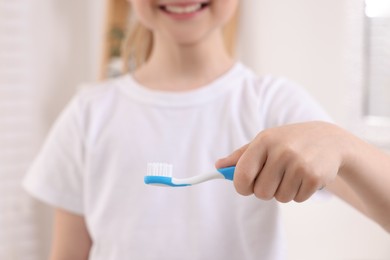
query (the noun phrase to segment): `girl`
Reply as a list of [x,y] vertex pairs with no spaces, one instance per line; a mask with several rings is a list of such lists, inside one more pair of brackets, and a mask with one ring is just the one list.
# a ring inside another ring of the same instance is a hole
[[[54,125],[46,142],[25,180],[24,185],[33,195],[56,208],[51,259],[121,259],[255,259],[272,260],[283,259],[285,254],[277,200],[284,202],[292,200],[305,201],[318,190],[326,186],[365,212],[366,202],[371,202],[375,194],[362,201],[351,190],[361,188],[368,178],[359,176],[360,181],[353,181],[354,177],[345,175],[346,182],[351,182],[350,188],[336,176],[342,164],[340,153],[331,152],[335,142],[329,124],[319,122],[278,127],[282,125],[315,120],[330,121],[329,116],[301,89],[287,80],[269,77],[258,77],[241,63],[233,60],[224,41],[223,27],[231,22],[237,9],[238,0],[129,0],[140,25],[131,36],[129,53],[136,68],[131,74],[85,88],[76,95]],[[186,177],[213,171],[215,160],[242,146],[230,156],[217,162],[217,167],[237,164],[234,185],[226,181],[215,181],[187,188],[169,189],[143,185],[147,162],[166,162],[174,164],[176,177]],[[238,196],[237,191],[243,195],[256,194],[251,197]]]

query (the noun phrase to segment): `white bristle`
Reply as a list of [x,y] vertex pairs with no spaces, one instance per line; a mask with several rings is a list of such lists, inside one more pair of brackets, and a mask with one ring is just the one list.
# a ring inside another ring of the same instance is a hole
[[173,170],[173,166],[172,164],[164,163],[148,163],[147,166],[147,175],[152,176],[161,176],[172,177]]

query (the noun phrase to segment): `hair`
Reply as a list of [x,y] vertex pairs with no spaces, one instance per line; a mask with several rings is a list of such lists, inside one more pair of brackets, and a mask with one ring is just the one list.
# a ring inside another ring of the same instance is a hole
[[[153,36],[152,32],[140,23],[138,21],[134,21],[134,19],[131,15],[129,21],[127,34],[123,42],[121,54],[123,62],[123,70],[125,73],[134,70],[138,68],[149,59],[153,46]],[[230,56],[234,57],[235,53],[236,43],[236,39],[238,23],[239,13],[238,7],[231,19],[224,25],[223,30],[223,35],[226,48]],[[131,12],[131,5],[129,9],[130,14]]]

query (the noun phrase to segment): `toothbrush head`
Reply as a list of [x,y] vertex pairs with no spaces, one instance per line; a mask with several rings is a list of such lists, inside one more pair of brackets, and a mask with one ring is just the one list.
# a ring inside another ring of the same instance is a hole
[[186,186],[190,186],[190,184],[183,184],[175,183],[175,179],[172,177],[173,173],[173,168],[172,164],[164,163],[148,163],[147,166],[147,173],[144,179],[145,184],[148,184],[158,186],[169,186],[173,187]]

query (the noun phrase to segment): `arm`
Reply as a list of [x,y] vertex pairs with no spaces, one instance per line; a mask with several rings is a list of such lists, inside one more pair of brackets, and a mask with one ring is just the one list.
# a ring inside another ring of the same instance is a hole
[[55,213],[54,226],[54,230],[52,247],[50,256],[50,260],[87,260],[92,243],[83,217],[79,215],[74,214],[64,210],[56,209]]
[[332,124],[321,122],[311,122],[283,126],[266,130],[258,134],[253,141],[237,150],[227,157],[219,160],[216,164],[217,168],[232,165],[236,165],[234,184],[237,191],[244,196],[253,194],[260,199],[268,200],[274,198],[281,202],[288,202],[292,200],[299,202],[305,201],[319,189],[326,188],[381,225],[385,230],[390,231],[390,156],[361,140],[344,130]]
[[339,179],[327,187],[329,190],[354,206],[369,217],[373,219],[390,233],[390,155],[363,141],[347,133],[346,140],[348,144],[344,158],[344,163],[339,172]]

